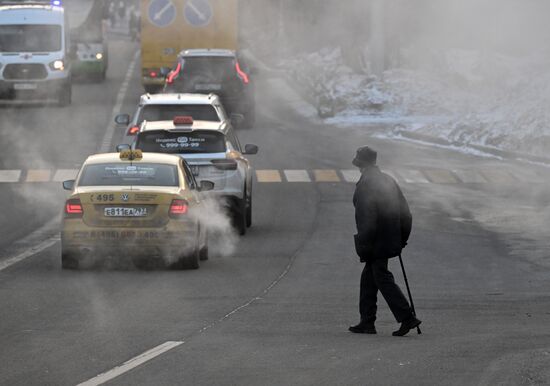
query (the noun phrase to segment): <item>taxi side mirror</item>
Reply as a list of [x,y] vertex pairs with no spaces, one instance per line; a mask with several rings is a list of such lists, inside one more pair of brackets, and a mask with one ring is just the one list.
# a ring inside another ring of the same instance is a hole
[[260,148],[256,145],[252,144],[246,144],[245,147],[243,154],[246,155],[254,155],[258,153],[259,149]]
[[205,180],[202,180],[200,183],[198,190],[201,192],[213,190],[215,185],[214,182]]
[[75,182],[75,180],[65,180],[67,181],[63,181],[62,185],[64,190],[73,190]]
[[130,118],[129,114],[120,114],[115,117],[115,123],[117,123],[119,125],[128,125],[130,122]]
[[116,151],[120,153],[121,151],[126,150],[130,150],[131,148],[132,147],[128,144],[120,144],[116,146]]

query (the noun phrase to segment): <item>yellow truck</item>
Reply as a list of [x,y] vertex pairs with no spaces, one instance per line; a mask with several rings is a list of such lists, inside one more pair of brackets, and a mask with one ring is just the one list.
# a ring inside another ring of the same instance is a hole
[[165,72],[160,69],[173,67],[179,52],[186,49],[199,48],[215,48],[236,50],[238,43],[238,0],[141,0],[141,48],[142,84],[147,92],[156,92],[164,85]]

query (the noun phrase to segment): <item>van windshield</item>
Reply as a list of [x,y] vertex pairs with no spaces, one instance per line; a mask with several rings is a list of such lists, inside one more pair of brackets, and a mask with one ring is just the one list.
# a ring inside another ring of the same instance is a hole
[[61,26],[55,25],[23,24],[25,25],[0,25],[0,52],[57,52],[62,50],[62,35]]

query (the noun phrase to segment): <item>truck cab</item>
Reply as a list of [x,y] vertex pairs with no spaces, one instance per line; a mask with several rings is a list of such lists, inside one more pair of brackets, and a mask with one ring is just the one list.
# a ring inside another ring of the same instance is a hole
[[69,32],[66,13],[61,5],[61,0],[42,1],[12,0],[0,0],[0,98],[26,100],[32,97],[37,97],[48,100],[55,99],[59,105],[64,106],[71,104],[71,72],[69,60],[70,53]]

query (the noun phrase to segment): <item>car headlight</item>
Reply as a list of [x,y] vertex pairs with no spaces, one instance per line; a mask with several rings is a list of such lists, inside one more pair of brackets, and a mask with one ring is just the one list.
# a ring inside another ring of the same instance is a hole
[[103,54],[101,53],[96,53],[95,57],[98,61],[99,60],[103,59]]
[[49,64],[50,68],[55,71],[63,71],[65,68],[65,64],[63,60],[56,60],[53,62]]

